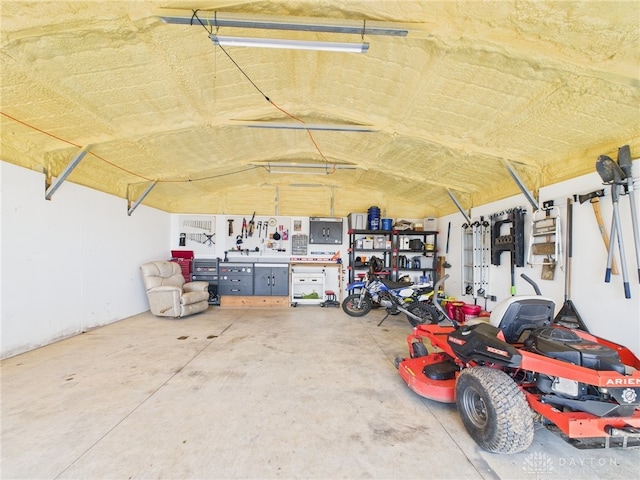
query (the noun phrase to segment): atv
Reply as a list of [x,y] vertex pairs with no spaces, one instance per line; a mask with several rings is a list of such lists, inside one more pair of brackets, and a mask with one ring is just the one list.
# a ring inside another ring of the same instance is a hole
[[440,402],[455,403],[466,430],[481,448],[493,453],[516,453],[526,450],[534,439],[534,416],[572,443],[594,439],[599,446],[632,446],[640,440],[640,360],[627,348],[577,329],[554,323],[555,303],[551,299],[540,296],[538,286],[523,274],[524,279],[533,285],[538,295],[511,297],[498,304],[491,314],[488,322],[470,320],[462,325],[449,317],[436,299],[434,304],[451,324],[419,324],[407,338],[410,358],[396,358],[396,366],[401,377],[414,392],[423,397]]

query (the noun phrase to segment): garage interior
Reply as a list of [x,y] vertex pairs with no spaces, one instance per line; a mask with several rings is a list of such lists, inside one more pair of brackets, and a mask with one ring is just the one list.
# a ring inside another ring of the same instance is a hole
[[[384,256],[394,276],[434,282],[447,273],[443,295],[489,311],[513,294],[534,294],[520,274],[533,278],[559,310],[569,297],[592,333],[623,345],[640,357],[640,294],[635,235],[640,143],[640,5],[637,1],[586,2],[180,1],[96,2],[5,1],[0,8],[0,93],[2,478],[414,478],[422,475],[443,478],[636,478],[638,449],[578,450],[545,427],[536,428],[533,446],[515,455],[493,455],[480,449],[467,434],[454,406],[420,398],[399,378],[393,359],[407,355],[406,337],[412,330],[404,315],[387,317],[381,309],[355,319],[339,308],[319,306],[331,290],[341,302],[358,273],[354,251],[357,240],[376,240],[378,233],[353,234],[370,226],[368,215],[373,209],[425,242],[421,268],[398,268],[395,247],[368,250]],[[287,293],[222,295],[204,311],[178,319],[151,315],[140,266],[185,251],[217,265],[287,266]],[[546,205],[558,220],[551,270],[529,255],[517,266],[506,255],[486,265],[481,294],[464,266],[470,224],[494,223],[514,211],[524,212],[523,239],[531,247],[536,215]],[[615,160],[624,146],[629,146],[632,173],[618,203],[597,162],[603,155]],[[300,272],[323,279],[318,297],[296,296],[293,280]],[[339,221],[339,233],[334,243],[314,242],[312,220]],[[612,249],[617,270],[605,283],[608,258],[598,214],[612,241],[617,209],[621,220]],[[295,49],[256,47],[273,40],[295,43]],[[244,236],[243,225],[253,219],[258,233]],[[246,48],[228,43],[240,37],[255,44]],[[358,52],[326,51],[342,43]],[[568,212],[572,212],[572,245],[568,245]]]

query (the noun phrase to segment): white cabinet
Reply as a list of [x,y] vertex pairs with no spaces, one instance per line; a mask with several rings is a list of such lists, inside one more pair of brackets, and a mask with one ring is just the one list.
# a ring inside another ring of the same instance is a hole
[[311,305],[328,306],[337,304],[328,302],[329,298],[337,302],[342,302],[343,265],[339,262],[321,261],[292,261],[290,264],[291,284],[290,282],[291,302],[291,306],[304,305]]
[[292,269],[291,278],[291,305],[294,306],[308,304],[319,304],[324,302],[325,282],[325,277],[324,273],[296,272]]

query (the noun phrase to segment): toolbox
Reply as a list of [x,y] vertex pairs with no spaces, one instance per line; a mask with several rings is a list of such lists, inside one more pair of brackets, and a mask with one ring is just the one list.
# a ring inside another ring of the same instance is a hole
[[180,265],[185,282],[191,282],[191,272],[192,262],[194,258],[194,251],[190,250],[171,250],[171,257],[170,261],[177,263]]

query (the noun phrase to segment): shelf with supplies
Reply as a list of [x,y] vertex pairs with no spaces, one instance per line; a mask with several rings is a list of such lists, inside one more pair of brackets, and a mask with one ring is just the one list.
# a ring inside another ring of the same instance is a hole
[[417,283],[435,282],[437,280],[436,276],[437,260],[437,231],[409,230],[399,230],[394,232],[394,247],[392,263],[393,279],[397,280],[408,274],[412,282]]
[[353,282],[356,277],[368,271],[370,257],[375,256],[382,260],[384,267],[382,274],[393,280],[397,280],[405,275],[418,274],[410,280],[416,283],[423,281],[436,281],[437,247],[437,231],[407,230],[349,230],[349,282]]
[[349,283],[353,282],[358,276],[364,276],[369,268],[369,261],[374,256],[380,259],[383,263],[384,269],[380,274],[391,278],[392,248],[394,231],[388,230],[357,230],[351,229],[349,232],[349,241],[348,256],[349,260],[348,269],[348,273]]

